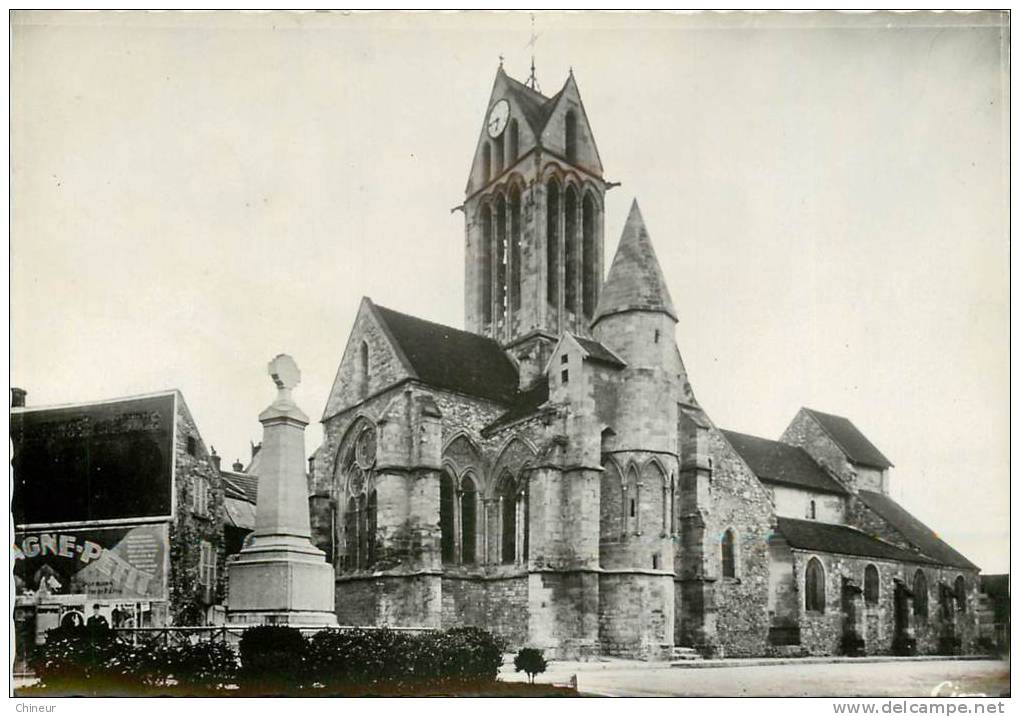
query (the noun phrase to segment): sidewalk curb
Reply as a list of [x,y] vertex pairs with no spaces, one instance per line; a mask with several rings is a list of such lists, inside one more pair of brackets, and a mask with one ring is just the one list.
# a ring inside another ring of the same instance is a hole
[[909,662],[966,661],[1000,660],[996,657],[987,655],[967,655],[965,656],[879,656],[849,657],[841,656],[786,658],[761,658],[690,660],[669,662],[669,667],[677,669],[701,669],[779,665],[844,664],[894,663]]

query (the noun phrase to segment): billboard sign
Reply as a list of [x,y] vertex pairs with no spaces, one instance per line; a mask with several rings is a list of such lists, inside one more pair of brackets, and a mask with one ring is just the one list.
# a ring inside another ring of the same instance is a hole
[[167,599],[167,581],[169,554],[169,523],[160,524],[39,531],[17,531],[13,548],[15,584],[17,595],[87,595],[88,599],[145,601]]
[[14,492],[12,506],[15,525],[21,527],[115,523],[172,517],[175,413],[176,394],[172,392],[158,395],[65,407],[16,410],[11,412],[11,437],[13,445]]

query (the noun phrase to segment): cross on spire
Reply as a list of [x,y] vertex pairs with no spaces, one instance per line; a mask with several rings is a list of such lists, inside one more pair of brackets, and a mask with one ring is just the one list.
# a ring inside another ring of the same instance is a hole
[[525,84],[534,91],[541,92],[537,80],[535,65],[535,49],[539,35],[535,31],[535,20],[533,12],[531,15],[531,35],[529,41],[526,46],[531,47],[531,70],[529,78]]

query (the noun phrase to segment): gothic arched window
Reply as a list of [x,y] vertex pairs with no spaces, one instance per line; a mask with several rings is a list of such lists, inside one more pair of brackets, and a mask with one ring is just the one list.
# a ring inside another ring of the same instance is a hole
[[373,488],[368,496],[367,504],[366,525],[366,566],[372,566],[376,561],[376,540],[377,526],[378,506],[377,491]]
[[566,113],[565,120],[565,150],[567,161],[576,162],[577,158],[577,119],[576,114],[572,109]]
[[627,482],[623,493],[624,501],[624,523],[627,533],[635,533],[640,532],[640,505],[641,499],[638,472],[634,466],[630,466],[627,473]]
[[357,502],[355,498],[351,497],[347,502],[344,523],[345,548],[344,567],[347,569],[356,569],[358,562]]
[[725,578],[736,578],[735,541],[734,534],[732,529],[727,529],[723,535],[721,544],[722,554],[722,576]]
[[966,586],[963,576],[958,576],[954,582],[954,593],[957,611],[962,612],[966,612],[967,603]]
[[517,541],[517,491],[516,482],[509,474],[505,474],[500,482],[499,499],[501,514],[501,562],[505,564],[512,564],[516,562],[517,555],[516,551]]
[[461,482],[460,508],[461,516],[461,562],[465,564],[474,564],[476,560],[477,500],[477,491],[474,482],[471,477],[465,476]]
[[507,138],[508,148],[507,153],[508,163],[513,164],[518,157],[519,153],[519,131],[518,124],[516,119],[511,119],[508,125],[506,134]]
[[547,206],[546,217],[547,225],[546,236],[547,302],[557,309],[559,304],[559,288],[560,246],[559,233],[560,211],[560,193],[558,184],[552,179],[547,184]]
[[597,264],[595,234],[595,228],[596,214],[595,203],[590,194],[586,194],[583,201],[582,208],[582,307],[585,318],[591,319],[595,310],[597,285]]
[[484,324],[492,321],[492,267],[493,233],[492,213],[489,205],[484,205],[480,212],[479,219],[482,229],[481,245],[479,249],[479,257],[481,274],[480,289],[481,312]]
[[494,153],[495,173],[497,176],[503,172],[505,164],[504,159],[504,147],[502,137],[492,142]]
[[487,183],[492,178],[492,153],[490,143],[485,143],[483,150],[483,182]]
[[610,460],[603,464],[604,469],[600,484],[600,540],[613,542],[618,541],[625,531],[622,512],[619,507],[622,503],[624,494],[622,478],[614,462]]
[[499,195],[496,201],[496,216],[495,220],[496,246],[496,322],[502,322],[506,318],[507,284],[507,209],[506,202],[503,196]]
[[565,301],[566,310],[576,314],[578,310],[578,289],[577,285],[578,261],[578,249],[577,222],[578,202],[576,190],[572,187],[568,187],[565,193],[564,209],[565,213],[565,248],[564,271]]
[[808,563],[805,574],[805,609],[809,612],[824,613],[826,599],[824,570],[818,558],[811,558]]
[[442,563],[455,563],[455,520],[454,516],[455,504],[455,479],[447,471],[443,471],[440,477],[440,512],[441,552]]
[[514,187],[510,194],[510,255],[509,264],[510,284],[509,291],[510,297],[509,301],[511,310],[516,311],[520,309],[521,303],[521,276],[522,272],[521,261],[521,195],[518,187]]
[[867,604],[878,604],[879,600],[879,573],[877,568],[873,563],[866,566],[864,574],[864,599]]
[[915,572],[913,583],[913,613],[915,617],[921,620],[927,620],[928,616],[928,584],[927,579],[923,571],[919,569]]

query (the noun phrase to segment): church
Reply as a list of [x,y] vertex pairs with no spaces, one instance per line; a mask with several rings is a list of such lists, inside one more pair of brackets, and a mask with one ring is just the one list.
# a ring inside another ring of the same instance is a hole
[[630,209],[616,253],[605,272],[603,165],[573,72],[551,98],[509,76],[499,67],[476,144],[465,191],[464,329],[448,327],[362,299],[323,414],[324,442],[309,461],[313,538],[334,563],[337,619],[341,625],[480,626],[505,636],[512,647],[534,646],[559,659],[604,655],[656,660],[682,653],[714,657],[785,655],[958,654],[976,650],[978,568],[890,497],[891,462],[849,418],[803,407],[776,441],[718,428],[697,399],[674,336],[678,314],[636,200]]

